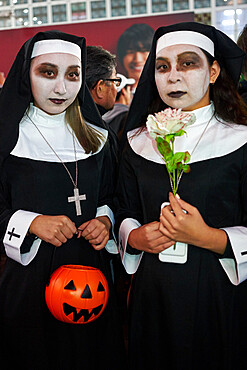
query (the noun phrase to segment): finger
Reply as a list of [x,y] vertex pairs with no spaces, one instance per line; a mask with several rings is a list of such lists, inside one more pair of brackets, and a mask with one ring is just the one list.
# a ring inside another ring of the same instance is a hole
[[55,237],[44,239],[47,243],[51,244],[57,247],[60,247],[63,243],[58,239],[54,236]]
[[169,242],[168,242],[164,245],[163,246],[162,252],[163,251],[175,245],[176,242],[172,241]]
[[170,204],[175,215],[176,216],[177,216],[181,215],[183,211],[182,207],[175,196],[170,192],[169,194],[169,198]]
[[90,222],[91,221],[87,221],[85,222],[78,227],[77,230],[77,231],[81,231],[82,232],[87,226]]
[[91,242],[92,247],[96,250],[100,250],[104,248],[106,245],[109,239],[109,237],[110,236],[106,235],[100,244],[92,244]]
[[58,239],[61,243],[65,243],[67,242],[67,238],[61,230],[57,228],[57,229],[54,230],[54,238]]
[[[82,235],[85,239],[89,240],[88,239],[91,233],[96,229],[97,225],[93,222],[91,221],[93,220],[90,220],[87,225],[83,230],[81,233],[81,237]],[[101,224],[103,225],[102,222]]]
[[108,231],[105,224],[95,219],[96,220],[90,220],[92,221],[82,233],[82,235],[86,240],[90,240],[96,238],[98,238],[102,232],[106,231],[108,234]]
[[[160,222],[162,222],[166,228],[167,227],[168,227],[169,224],[169,230],[171,226],[172,228],[173,226],[175,221],[175,217],[176,217],[174,212],[171,206],[172,205],[167,205],[166,207],[162,208],[160,218]],[[159,231],[160,229],[160,224],[159,226]]]
[[157,254],[174,245],[176,243],[172,240],[168,241],[167,241],[153,248],[149,248],[147,251],[151,253]]
[[71,239],[73,237],[74,233],[72,230],[68,225],[64,225],[63,229],[62,227],[61,230],[62,234],[66,237],[64,238]]
[[154,239],[154,237],[150,243],[149,242],[149,247],[153,249],[153,248],[162,247],[168,242],[171,242],[171,238],[165,235],[159,231],[159,235]]
[[186,202],[179,197],[178,199],[176,196],[176,201],[179,203],[183,210],[185,210],[187,213],[192,214],[195,208],[195,207]]
[[107,230],[103,230],[102,233],[101,231],[97,237],[92,237],[94,238],[87,239],[90,243],[91,244],[98,244],[102,243],[102,242],[106,236],[109,236],[109,232],[108,234]]
[[168,238],[173,239],[174,237],[174,233],[175,231],[171,224],[162,216],[160,219],[160,225],[159,229],[162,234]]
[[73,222],[66,216],[59,216],[60,224],[61,229],[63,227],[64,227],[68,228],[72,234],[75,234],[77,230],[77,229],[74,222]]
[[94,239],[98,238],[103,230],[105,230],[104,228],[100,229],[96,227],[92,230],[91,231],[91,227],[88,231],[88,233],[86,229],[82,234],[82,235],[85,239],[91,241],[89,240]]

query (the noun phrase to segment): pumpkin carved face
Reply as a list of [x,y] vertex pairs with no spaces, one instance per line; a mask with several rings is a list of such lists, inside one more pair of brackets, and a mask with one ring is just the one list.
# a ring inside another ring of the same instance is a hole
[[109,290],[106,278],[100,270],[96,268],[86,266],[74,265],[64,265],[54,271],[51,277],[49,285],[46,288],[45,297],[48,308],[55,318],[66,323],[83,324],[91,322],[98,318],[104,310],[108,300]]

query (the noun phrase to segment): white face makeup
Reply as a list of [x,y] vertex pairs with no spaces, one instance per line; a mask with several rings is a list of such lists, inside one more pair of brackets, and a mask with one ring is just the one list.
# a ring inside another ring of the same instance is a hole
[[71,105],[75,99],[81,87],[81,62],[75,55],[63,53],[52,53],[40,55],[34,58],[31,63],[30,74],[31,86],[34,99],[34,105],[47,113],[52,115],[61,113],[67,109],[67,107]]
[[170,107],[187,111],[197,109],[207,105],[210,103],[209,93],[210,73],[210,68],[206,57],[199,47],[191,45],[174,45],[161,49],[156,56],[155,69],[155,78],[157,89],[162,100]]

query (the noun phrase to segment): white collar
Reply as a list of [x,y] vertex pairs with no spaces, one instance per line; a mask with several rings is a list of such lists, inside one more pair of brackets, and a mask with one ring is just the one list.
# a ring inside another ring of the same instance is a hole
[[[209,121],[209,124],[193,154],[190,163],[206,160],[211,158],[220,157],[230,153],[238,149],[246,143],[247,143],[247,126],[219,122],[213,115],[214,111],[214,107],[212,103],[210,105],[193,111],[196,116],[196,122],[186,129],[187,134],[180,137],[175,138],[175,144],[174,146],[175,152],[182,151],[188,151],[192,153],[195,146]],[[156,142],[150,136],[147,130],[143,130],[140,134],[135,136],[139,129],[136,129],[128,132],[128,139],[131,147],[135,153],[148,160],[158,163],[164,164],[164,161],[156,146]]]
[[[48,145],[31,121],[33,120],[49,143],[56,152],[63,162],[71,162],[75,161],[75,157],[73,139],[70,126],[67,125],[65,121],[65,112],[55,115],[50,115],[36,107],[31,102],[28,112],[28,114],[31,120],[25,115],[22,119],[19,125],[19,136],[15,147],[11,153],[14,156],[36,160],[51,162],[60,162],[57,157]],[[87,155],[75,136],[76,156],[78,160],[86,159],[93,154],[90,153]],[[104,139],[101,144],[98,150],[95,154],[97,154],[103,147],[107,138],[108,132],[102,128],[97,127],[88,123],[87,124],[104,135]]]

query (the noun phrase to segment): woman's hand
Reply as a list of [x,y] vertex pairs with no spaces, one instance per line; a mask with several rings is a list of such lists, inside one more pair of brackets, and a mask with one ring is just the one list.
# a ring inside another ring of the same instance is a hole
[[222,230],[209,227],[204,221],[197,208],[194,207],[184,201],[177,196],[176,197],[171,193],[169,193],[169,200],[170,204],[162,209],[160,219],[160,231],[166,236],[178,242],[182,242],[211,250],[222,255],[226,249],[227,239],[226,233]]
[[128,244],[132,247],[139,250],[151,253],[159,253],[175,244],[175,243],[170,237],[164,236],[162,232],[158,229],[160,228],[160,223],[156,221],[149,223],[131,231],[128,240]]
[[58,247],[65,243],[68,239],[72,238],[75,233],[78,233],[74,223],[66,216],[62,215],[56,216],[38,215],[32,222],[29,228],[29,232],[35,235],[46,242]]
[[111,227],[111,223],[108,217],[106,216],[101,216],[84,223],[78,227],[78,238],[82,236],[83,237],[87,240],[89,241],[89,242],[95,250],[99,250],[104,248],[106,245],[109,239],[109,231]]

